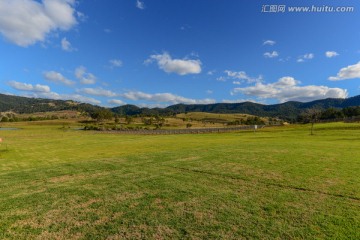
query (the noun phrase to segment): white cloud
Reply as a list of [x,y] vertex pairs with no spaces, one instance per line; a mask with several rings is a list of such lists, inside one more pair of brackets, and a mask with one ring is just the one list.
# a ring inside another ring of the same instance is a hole
[[326,51],[325,54],[326,57],[329,58],[335,57],[339,55],[337,52],[333,51]]
[[200,60],[182,59],[172,59],[170,55],[169,54],[165,52],[165,53],[157,55],[151,55],[150,58],[145,61],[145,64],[152,63],[150,62],[156,61],[160,69],[161,69],[168,73],[176,73],[180,75],[194,74],[198,74],[201,73],[201,64]]
[[206,93],[209,94],[213,94],[213,91],[211,90],[207,90]]
[[274,52],[266,52],[263,54],[265,58],[275,58],[279,56],[279,55],[277,51],[272,51]]
[[61,41],[61,46],[64,51],[66,51],[71,52],[76,50],[76,49],[72,47],[71,43],[65,38],[64,37]]
[[75,3],[75,0],[44,0],[41,2],[33,0],[0,0],[0,33],[9,41],[17,45],[24,47],[34,44],[39,41],[41,42],[45,40],[48,34],[53,31],[61,30],[65,31],[70,29],[77,24],[74,7]]
[[[235,79],[242,80],[248,83],[260,82],[262,81],[262,77],[261,75],[256,78],[251,77],[246,74],[246,72],[242,71],[236,72],[227,70],[223,71],[227,74],[227,79]],[[237,84],[241,84],[241,82],[239,81],[235,81],[232,83]]]
[[101,101],[98,100],[93,98],[87,97],[77,94],[61,94],[53,93],[53,97],[52,98],[50,94],[49,97],[49,98],[65,100],[72,100],[80,102],[82,102],[99,105],[100,103],[101,105]]
[[267,40],[263,42],[263,45],[268,45],[272,46],[276,44],[276,42],[272,40]]
[[17,90],[24,91],[37,92],[41,92],[46,93],[50,92],[50,87],[46,85],[42,85],[38,84],[34,85],[25,83],[23,83],[15,81],[11,81],[7,84],[13,88]]
[[112,105],[125,105],[126,103],[121,100],[117,99],[110,99],[112,100],[108,100],[108,103]]
[[222,103],[242,103],[246,102],[261,103],[252,99],[240,99],[230,100],[224,99],[223,98]]
[[87,97],[77,94],[61,94],[54,92],[51,91],[49,86],[45,85],[36,84],[36,85],[18,82],[16,81],[9,81],[8,85],[17,90],[21,91],[30,92],[30,94],[28,94],[24,95],[28,97],[39,98],[43,98],[59,100],[72,100],[80,102],[84,102],[94,104],[101,104],[101,101],[98,100],[93,98]]
[[121,97],[134,101],[143,100],[151,102],[167,103],[176,104],[180,103],[191,104],[204,104],[215,103],[215,99],[199,99],[201,100],[191,99],[187,98],[169,93],[162,93],[150,94],[138,91],[131,91],[123,94],[121,94]]
[[79,92],[79,93],[91,95],[97,96],[112,97],[117,96],[117,94],[109,90],[107,90],[100,88],[83,88],[77,91]]
[[55,92],[37,92],[26,96],[29,96],[27,97],[42,98],[60,100],[71,100],[79,102],[94,104],[98,105],[102,102],[98,100],[93,98],[87,97],[77,94],[59,94]]
[[145,6],[144,2],[143,2],[139,0],[137,0],[136,3],[136,7],[142,10],[146,9],[145,8]]
[[66,78],[60,73],[53,71],[47,71],[43,73],[44,78],[47,80],[57,83],[61,83],[67,85],[71,85],[75,84],[75,82],[70,80]]
[[81,84],[95,84],[96,82],[96,78],[92,73],[88,73],[86,72],[86,68],[82,66],[81,66],[77,68],[76,67],[75,74],[76,78],[78,78],[79,79]]
[[241,93],[248,96],[253,96],[258,97],[264,99],[276,99],[281,102],[292,101],[299,101],[303,102],[308,101],[327,98],[346,98],[348,94],[347,90],[339,88],[330,88],[326,86],[319,86],[313,85],[303,86],[299,86],[300,82],[291,77],[283,77],[276,82],[268,84],[257,83],[253,86],[242,88],[235,88],[232,94]]
[[212,71],[208,71],[207,74],[208,75],[212,75],[217,71],[215,70],[210,70]]
[[310,53],[306,54],[302,57],[305,59],[313,59],[314,58],[314,54],[313,53]]
[[312,53],[308,53],[303,55],[299,57],[298,56],[297,62],[304,62],[306,60],[310,60],[314,58],[316,56]]
[[350,65],[341,69],[340,70],[334,78],[334,76],[330,77],[329,78],[330,81],[336,81],[349,79],[360,78],[360,62],[356,63],[358,64]]
[[112,68],[121,67],[123,63],[122,62],[121,60],[117,59],[111,59],[113,60],[109,60],[110,67]]

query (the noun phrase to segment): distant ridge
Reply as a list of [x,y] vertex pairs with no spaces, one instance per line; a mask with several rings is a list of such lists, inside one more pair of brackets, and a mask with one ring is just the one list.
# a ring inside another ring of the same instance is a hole
[[37,98],[32,98],[10,95],[0,94],[0,112],[11,111],[17,113],[25,113],[46,112],[66,110],[72,110],[89,112],[103,107],[101,107],[85,103],[80,103],[75,101],[69,100],[57,100]]
[[242,113],[266,117],[278,117],[286,119],[295,119],[303,110],[311,108],[323,109],[332,108],[343,108],[353,106],[360,106],[360,95],[345,99],[339,99],[331,98],[313,101],[304,103],[300,102],[292,101],[279,104],[267,105],[249,102],[237,103],[226,103],[204,104],[178,104],[163,108],[142,108],[132,105],[128,105],[112,108],[113,112],[125,115],[132,115],[145,114],[143,115],[156,114],[167,115],[176,113],[197,112],[222,113]]
[[[343,108],[353,106],[360,106],[360,95],[344,99],[330,98],[303,103],[301,102],[292,101],[279,104],[267,105],[249,102],[237,103],[194,104],[178,104],[163,108],[141,108],[134,105],[127,105],[111,108],[110,110],[115,113],[122,115],[171,115],[179,113],[194,112],[225,113],[242,113],[266,117],[279,117],[285,119],[294,119],[302,112],[306,109],[313,108],[321,109],[334,108]],[[46,112],[64,110],[73,110],[89,112],[104,108],[98,106],[89,104],[76,102],[71,100],[56,100],[37,98],[30,98],[10,95],[0,94],[0,112],[11,111],[18,113],[23,113]]]

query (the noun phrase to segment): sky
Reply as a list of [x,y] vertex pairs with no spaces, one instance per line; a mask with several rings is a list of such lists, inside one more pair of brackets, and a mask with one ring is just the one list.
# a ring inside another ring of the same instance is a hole
[[0,0],[0,93],[29,97],[72,100],[108,107],[132,104],[142,107],[163,107],[180,103],[191,104],[232,103],[250,101],[265,104],[272,104],[294,101],[304,102],[327,98],[343,98],[360,95],[360,2],[356,0],[286,0],[280,1],[270,0],[75,0]]

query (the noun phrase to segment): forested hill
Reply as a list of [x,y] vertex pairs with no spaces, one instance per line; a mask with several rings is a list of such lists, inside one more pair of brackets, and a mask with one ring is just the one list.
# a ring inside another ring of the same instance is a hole
[[[332,108],[344,108],[352,106],[360,106],[360,95],[345,99],[332,99],[332,98],[303,103],[293,101],[279,104],[267,105],[249,102],[239,103],[221,103],[201,105],[202,104],[193,104],[189,105],[185,104],[178,104],[163,108],[140,108],[134,105],[126,105],[109,109],[113,112],[122,115],[172,115],[177,113],[194,112],[225,113],[241,113],[255,115],[259,116],[278,117],[286,119],[295,119],[303,110],[311,108],[323,109]],[[71,110],[84,111],[89,113],[99,109],[104,109],[103,107],[72,101],[31,98],[8,95],[0,94],[0,112],[11,111],[18,113],[51,112],[49,111]]]
[[242,113],[260,116],[279,117],[286,119],[295,119],[303,110],[311,108],[323,109],[334,108],[344,108],[352,106],[360,106],[360,95],[345,99],[334,99],[330,98],[326,99],[303,103],[293,101],[280,104],[267,105],[249,102],[239,103],[232,103],[200,104],[193,104],[189,105],[185,104],[181,104],[173,105],[163,109],[157,108],[152,109],[146,108],[142,108],[132,105],[126,105],[118,107],[112,109],[113,112],[125,115],[135,115],[142,114],[146,115],[153,114],[167,115],[175,113],[196,112],[223,113]]
[[73,101],[56,100],[36,98],[30,98],[10,95],[0,94],[0,112],[12,111],[16,113],[25,113],[46,112],[66,110],[72,110],[90,112],[101,108],[101,107],[88,104],[84,103],[80,103]]

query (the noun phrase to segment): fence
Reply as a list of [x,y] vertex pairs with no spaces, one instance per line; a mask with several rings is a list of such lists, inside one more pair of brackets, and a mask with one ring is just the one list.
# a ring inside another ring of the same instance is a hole
[[236,127],[220,128],[212,128],[190,129],[179,129],[167,130],[163,129],[151,130],[146,130],[142,129],[136,130],[125,129],[121,130],[105,131],[101,131],[104,133],[110,133],[129,134],[150,135],[164,135],[185,134],[195,134],[216,133],[222,133],[238,131],[243,130],[252,130],[259,129],[265,127],[265,125],[249,125],[247,126]]
[[316,122],[320,123],[324,123],[339,122],[349,123],[360,122],[360,117],[355,117],[356,116],[352,117],[344,118],[326,119],[321,119]]

